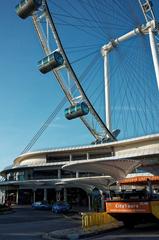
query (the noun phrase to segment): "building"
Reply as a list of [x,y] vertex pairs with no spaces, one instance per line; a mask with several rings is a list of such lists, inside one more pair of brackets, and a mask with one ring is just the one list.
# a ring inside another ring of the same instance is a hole
[[[68,163],[79,160],[86,160],[99,158],[108,157],[113,155],[113,149],[110,147],[90,145],[91,146],[82,146],[65,148],[42,150],[34,152],[30,152],[19,156],[14,160],[13,165],[7,167],[1,172],[1,176],[3,176],[4,180],[0,182],[1,191],[5,192],[5,198],[8,199],[9,198],[13,203],[20,204],[30,204],[36,201],[46,200],[51,203],[55,201],[62,200],[68,201],[74,205],[87,206],[91,204],[90,202],[91,194],[93,190],[96,186],[95,181],[93,184],[87,183],[79,183],[75,184],[73,179],[80,179],[78,178],[97,176],[97,174],[92,172],[79,172],[77,171],[73,172],[61,169],[62,167]],[[66,183],[61,183],[61,180],[70,180]],[[103,174],[98,174],[99,177]]]
[[36,201],[46,200],[51,203],[55,201],[62,200],[67,201],[76,206],[80,205],[91,209],[93,205],[93,197],[97,194],[101,201],[102,201],[107,193],[108,185],[117,179],[125,177],[135,169],[138,168],[146,170],[155,174],[159,172],[158,168],[159,150],[159,135],[157,134],[132,139],[100,144],[94,144],[86,146],[79,146],[64,148],[39,150],[34,152],[29,152],[19,156],[15,159],[12,166],[8,166],[0,173],[4,180],[0,182],[0,188],[3,193],[5,192],[5,199],[10,199],[12,203],[21,204],[30,204]]

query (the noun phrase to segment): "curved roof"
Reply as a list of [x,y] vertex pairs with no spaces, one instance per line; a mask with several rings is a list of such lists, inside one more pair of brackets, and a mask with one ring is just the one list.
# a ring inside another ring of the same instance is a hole
[[87,160],[77,161],[72,163],[72,162],[68,164],[63,166],[62,168],[67,170],[74,171],[79,170],[77,171],[82,171],[86,172],[86,171],[98,173],[108,175],[117,180],[123,178],[124,178],[128,175],[127,174],[132,172],[134,168],[138,167],[142,163],[138,160],[128,159],[119,158],[115,157],[107,158],[106,158],[91,160]]
[[159,140],[159,134],[151,134],[153,135],[149,135],[135,138],[124,140],[117,141],[113,142],[104,143],[95,145],[89,144],[91,145],[74,146],[70,147],[56,148],[52,148],[28,152],[19,156],[14,160],[14,164],[18,164],[22,161],[26,159],[38,156],[42,156],[51,153],[70,153],[90,150],[91,151],[99,149],[103,149],[115,147],[124,147],[130,144],[133,144],[141,142],[145,142],[151,140]]
[[[44,187],[49,186],[58,189],[60,189],[64,187],[66,188],[71,187],[75,187],[80,188],[84,190],[88,193],[91,193],[94,188],[96,187],[101,190],[103,191],[107,191],[110,184],[114,182],[114,178],[113,180],[110,176],[96,176],[92,177],[84,177],[76,178],[56,179],[50,179],[36,180],[10,181],[9,184],[13,186],[19,185],[19,183],[21,187],[36,189],[39,187]],[[8,182],[6,181],[2,181],[4,182],[0,182],[0,186],[3,187],[8,186]]]
[[101,190],[103,191],[107,191],[110,184],[114,183],[114,179],[112,177],[108,176],[94,176],[92,177],[84,177],[68,179],[61,179],[55,184],[56,186],[67,187],[77,187],[82,188],[88,192],[88,193],[90,192],[96,187]]

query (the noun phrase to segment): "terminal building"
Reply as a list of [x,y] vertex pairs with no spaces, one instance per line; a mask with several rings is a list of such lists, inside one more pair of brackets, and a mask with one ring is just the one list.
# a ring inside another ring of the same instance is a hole
[[[63,170],[62,167],[68,163],[80,160],[85,160],[101,158],[108,157],[113,155],[113,150],[111,147],[105,148],[105,146],[101,146],[89,145],[91,146],[69,147],[70,148],[52,149],[46,150],[26,153],[17,157],[14,161],[12,165],[7,167],[1,172],[1,176],[3,176],[3,181],[0,182],[0,187],[3,194],[5,191],[5,198],[10,199],[12,203],[21,204],[30,204],[36,201],[46,200],[50,203],[55,201],[62,200],[67,201],[74,205],[86,206],[91,205],[91,194],[96,185],[94,184],[83,183],[79,183],[71,182],[71,179],[77,179],[86,177],[101,176],[104,174],[97,174],[92,172],[88,172],[71,171]],[[68,183],[61,183],[61,180],[69,180]],[[109,180],[113,178],[108,177]],[[3,201],[5,200],[3,197]]]
[[159,155],[159,134],[146,136],[132,139],[106,143],[98,144],[93,144],[85,146],[77,146],[65,148],[50,149],[28,152],[19,156],[14,160],[13,165],[6,167],[0,174],[4,178],[0,181],[1,199],[1,203],[8,199],[13,203],[23,205],[30,204],[36,201],[46,200],[50,203],[57,201],[67,201],[74,206],[86,207],[91,210],[93,207],[93,198],[96,197],[100,198],[101,203],[107,197],[109,185],[113,183],[118,179],[124,178],[129,174],[137,170],[150,172],[155,175],[159,175],[158,165]]

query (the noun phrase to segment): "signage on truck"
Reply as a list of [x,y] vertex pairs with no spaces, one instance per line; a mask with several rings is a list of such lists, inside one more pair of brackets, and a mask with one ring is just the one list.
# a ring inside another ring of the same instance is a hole
[[106,202],[106,209],[107,213],[123,213],[121,212],[126,213],[150,213],[151,211],[150,205],[149,202]]

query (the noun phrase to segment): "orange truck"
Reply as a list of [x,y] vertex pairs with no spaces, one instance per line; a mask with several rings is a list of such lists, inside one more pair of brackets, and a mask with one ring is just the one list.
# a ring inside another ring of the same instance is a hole
[[126,227],[130,228],[137,224],[150,222],[154,222],[159,221],[159,185],[158,187],[159,180],[159,176],[139,176],[141,177],[127,178],[119,181],[120,191],[110,191],[110,198],[106,200],[106,212],[113,217],[118,220],[123,222]]

